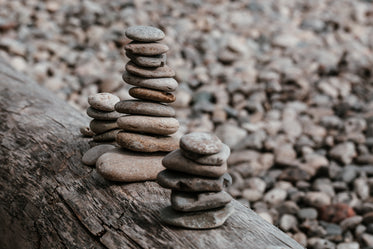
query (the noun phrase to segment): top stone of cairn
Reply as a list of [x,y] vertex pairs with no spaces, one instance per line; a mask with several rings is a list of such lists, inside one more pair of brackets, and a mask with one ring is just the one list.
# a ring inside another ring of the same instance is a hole
[[125,33],[128,38],[135,41],[146,42],[153,42],[157,41],[162,40],[165,36],[164,32],[157,28],[149,26],[134,26],[129,28],[128,28]]

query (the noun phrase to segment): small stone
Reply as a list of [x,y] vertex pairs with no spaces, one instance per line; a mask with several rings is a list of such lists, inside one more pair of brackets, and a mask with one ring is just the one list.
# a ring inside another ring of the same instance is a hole
[[194,162],[182,156],[180,149],[179,149],[172,152],[165,156],[162,162],[164,166],[168,169],[182,172],[201,176],[208,177],[220,177],[226,172],[227,168],[227,164],[225,163],[220,166],[201,165]]
[[217,138],[214,134],[201,132],[194,132],[188,134],[181,137],[180,142],[180,147],[184,150],[188,152],[205,155],[214,154],[218,153],[222,150],[223,144],[218,137]]
[[121,100],[116,96],[112,94],[108,93],[97,93],[97,94],[89,96],[88,99],[88,103],[94,108],[98,110],[105,111],[114,111],[114,105]]
[[362,241],[369,247],[367,248],[369,248],[373,247],[373,235],[365,233],[364,232],[361,236]]
[[165,65],[161,67],[151,68],[145,68],[139,67],[131,61],[127,63],[125,69],[126,67],[127,72],[134,75],[145,78],[163,78],[174,77],[175,75],[175,71],[170,67],[166,65]]
[[259,191],[255,189],[244,189],[242,192],[242,197],[247,200],[251,202],[255,202],[261,199],[262,197],[262,193]]
[[157,176],[160,171],[164,170],[161,161],[164,156],[164,153],[142,153],[132,152],[120,149],[116,149],[102,155],[102,156],[97,159],[96,166],[97,172],[101,175],[106,179],[113,181],[128,182],[144,181],[151,180],[155,180]]
[[335,249],[335,244],[332,242],[326,239],[323,239],[314,237],[309,239],[308,240],[308,247],[318,249]]
[[116,137],[116,142],[122,147],[128,149],[132,151],[145,152],[156,152],[158,151],[169,152],[179,148],[179,139],[175,136],[161,136],[149,135],[134,133],[120,131]]
[[87,115],[92,118],[99,120],[117,120],[117,118],[121,116],[121,114],[115,111],[111,111],[109,112],[97,110],[91,107],[88,107],[87,111]]
[[318,213],[316,209],[312,208],[304,208],[300,209],[297,215],[298,215],[299,219],[305,220],[308,219],[316,219],[318,215]]
[[169,135],[177,132],[179,127],[179,123],[177,119],[169,117],[154,117],[150,116],[132,115],[126,115],[118,118],[117,123],[119,127],[126,131],[146,133],[160,135]]
[[175,171],[169,170],[161,171],[157,177],[158,184],[165,188],[187,192],[204,192],[211,191],[216,192],[221,191],[232,184],[232,179],[230,175],[226,173],[218,178],[197,177],[193,175],[186,174]]
[[90,122],[90,126],[91,130],[97,134],[100,134],[110,130],[117,129],[118,127],[118,125],[116,121],[112,121],[98,120],[95,119]]
[[80,131],[83,136],[89,137],[93,137],[95,134],[90,128],[86,126],[82,126],[81,128],[80,126]]
[[281,144],[280,146],[276,147],[274,153],[275,157],[275,161],[277,164],[284,165],[293,165],[295,160],[296,160],[296,153],[291,144]]
[[139,87],[134,87],[129,90],[130,97],[131,96],[140,99],[154,101],[159,102],[170,103],[175,101],[176,99],[175,95],[171,93],[145,88]]
[[222,143],[222,147],[221,151],[215,154],[205,155],[201,154],[191,153],[183,149],[181,149],[181,153],[187,158],[192,160],[197,163],[205,165],[221,165],[225,162],[226,162],[230,154],[230,149],[227,145],[223,144]]
[[345,231],[354,229],[362,222],[363,218],[364,217],[360,216],[356,215],[356,216],[349,217],[341,221],[340,225],[342,229],[343,230]]
[[116,136],[120,130],[121,129],[114,129],[116,130],[111,130],[107,132],[95,135],[94,137],[93,135],[93,140],[97,142],[104,142],[111,141],[115,141],[116,137]]
[[356,242],[343,242],[345,243],[341,243],[337,245],[337,249],[360,249],[360,247],[358,243]]
[[285,190],[278,188],[276,188],[271,190],[265,194],[263,200],[268,203],[272,205],[275,205],[285,200],[287,196],[287,192]]
[[129,59],[130,58],[133,63],[140,67],[161,67],[165,65],[166,65],[166,58],[167,58],[165,54],[152,56],[143,56],[131,54],[132,53],[127,52],[126,55]]
[[193,229],[209,229],[218,227],[224,224],[228,217],[234,212],[234,208],[232,204],[229,204],[224,207],[219,209],[214,209],[206,211],[194,212],[190,212],[186,213],[173,210],[172,207],[167,207],[161,210],[160,216],[162,221],[170,225]]
[[334,159],[346,165],[351,163],[353,159],[357,154],[356,152],[354,143],[350,142],[344,142],[346,143],[339,144],[337,145],[329,151],[329,155]]
[[150,26],[134,26],[128,28],[125,33],[128,38],[132,40],[144,42],[151,42],[158,41],[164,39],[165,35],[163,31],[157,28]]
[[331,203],[331,198],[326,193],[320,192],[307,192],[304,199],[306,203],[314,207],[319,207],[323,206],[328,205]]
[[178,211],[186,212],[197,211],[207,210],[222,207],[229,203],[232,199],[232,198],[228,193],[224,191],[218,192],[196,193],[189,193],[176,191],[172,191],[171,198],[171,204],[172,208]]
[[239,142],[247,136],[247,131],[235,125],[227,123],[228,124],[223,124],[218,126],[216,129],[216,135],[220,138],[222,142],[226,144],[231,148],[235,147]]
[[115,147],[114,145],[106,144],[102,144],[104,145],[100,145],[93,147],[90,149],[85,153],[84,154],[82,158],[82,161],[84,164],[92,166],[95,165],[98,158],[105,153],[116,148]]
[[355,179],[354,184],[354,189],[358,196],[363,200],[365,200],[369,198],[370,196],[370,189],[367,180],[363,178],[357,178],[359,179]]
[[284,214],[281,218],[279,224],[280,228],[284,231],[288,231],[292,229],[297,229],[298,222],[297,221],[296,217],[295,217],[292,215],[288,214]]
[[151,116],[164,117],[174,117],[176,113],[174,109],[170,106],[159,103],[152,102],[148,101],[132,100],[125,100],[118,102],[115,106],[115,110],[120,113],[132,114],[143,115]]
[[174,90],[178,87],[178,82],[173,78],[143,78],[130,74],[126,71],[122,74],[122,79],[129,84],[141,87],[168,92],[176,91]]
[[373,223],[373,212],[369,212],[365,214],[364,214],[362,222],[365,224],[368,224]]
[[136,55],[150,56],[159,55],[165,53],[170,49],[167,45],[160,43],[147,43],[131,42],[124,47],[126,51]]
[[329,204],[320,206],[319,211],[319,218],[324,221],[334,223],[338,223],[343,220],[349,217],[355,216],[356,215],[354,211],[349,205],[342,203],[337,203],[335,204]]

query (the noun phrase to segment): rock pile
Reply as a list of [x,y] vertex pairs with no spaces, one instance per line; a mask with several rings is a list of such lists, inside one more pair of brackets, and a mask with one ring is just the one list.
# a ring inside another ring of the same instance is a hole
[[124,100],[116,103],[115,110],[119,113],[127,114],[118,118],[116,125],[122,130],[116,136],[116,142],[123,149],[108,153],[99,158],[97,165],[98,172],[109,180],[129,182],[133,181],[154,180],[163,167],[161,161],[165,153],[178,148],[178,138],[174,134],[179,129],[179,122],[174,118],[175,110],[166,104],[174,102],[176,98],[171,92],[175,90],[179,83],[173,78],[175,74],[174,70],[167,66],[165,53],[169,50],[168,46],[158,42],[164,38],[165,34],[157,28],[146,26],[136,26],[127,29],[126,36],[133,41],[125,46],[126,54],[131,60],[126,65],[126,70],[123,75],[123,80],[134,87],[129,89],[129,94],[136,99],[132,100]]
[[158,183],[163,187],[172,189],[171,198],[171,206],[166,208],[161,211],[161,218],[165,223],[186,228],[197,229],[205,229],[214,228],[223,225],[226,220],[233,212],[233,208],[230,204],[232,197],[223,189],[229,186],[233,182],[230,176],[227,172],[227,160],[230,154],[230,150],[228,146],[224,144],[214,135],[207,133],[195,132],[183,136],[180,141],[180,148],[170,153],[164,158],[162,162],[166,169],[158,174],[157,179]]

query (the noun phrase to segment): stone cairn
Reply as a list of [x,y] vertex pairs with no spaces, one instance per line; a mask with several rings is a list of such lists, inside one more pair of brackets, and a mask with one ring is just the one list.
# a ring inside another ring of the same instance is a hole
[[[87,110],[87,115],[93,119],[90,123],[89,127],[91,131],[93,136],[93,141],[98,142],[103,142],[110,143],[115,141],[116,135],[119,131],[117,123],[117,120],[121,114],[115,111],[114,107],[116,103],[120,101],[118,97],[112,94],[108,93],[98,93],[88,97],[88,102],[90,105]],[[98,155],[100,155],[108,150],[112,149],[116,146],[109,144],[102,145],[98,145],[94,147],[88,151],[83,155],[82,162],[88,165],[95,165]]]
[[193,229],[207,229],[221,226],[234,211],[231,202],[232,198],[224,189],[232,183],[232,179],[227,172],[227,160],[230,154],[230,148],[219,140],[215,135],[207,133],[195,132],[183,136],[180,140],[180,148],[172,152],[165,156],[162,162],[166,169],[158,174],[157,181],[162,187],[171,189],[171,206],[167,207],[161,211],[161,218],[165,223],[176,226]]
[[179,138],[173,135],[179,129],[179,122],[174,118],[175,110],[166,104],[174,102],[176,98],[171,92],[177,88],[178,84],[174,77],[175,71],[166,65],[166,53],[169,49],[167,45],[157,42],[164,38],[165,34],[157,28],[146,26],[136,26],[126,29],[126,36],[133,41],[125,46],[126,54],[130,60],[126,65],[126,69],[122,77],[125,82],[135,87],[129,89],[129,94],[136,99],[119,101],[115,106],[116,112],[126,114],[118,118],[117,125],[122,130],[116,136],[116,141],[121,148],[104,154],[98,160],[96,164],[98,172],[107,179],[114,181],[130,182],[135,181],[155,180],[158,173],[163,169],[162,160],[166,153],[179,148]]

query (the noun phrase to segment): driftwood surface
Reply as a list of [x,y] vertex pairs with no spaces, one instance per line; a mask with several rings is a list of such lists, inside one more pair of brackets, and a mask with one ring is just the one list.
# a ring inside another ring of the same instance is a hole
[[0,58],[0,236],[0,248],[138,248],[263,248],[302,248],[299,244],[275,227],[266,222],[251,210],[234,200],[235,212],[221,228],[209,230],[187,230],[163,225],[159,218],[159,210],[169,204],[169,191],[160,187],[154,182],[123,184],[115,184],[104,180],[93,168],[81,164],[81,156],[89,147],[87,138],[82,138],[79,132],[79,127],[88,124],[89,119],[47,90],[11,68]]

